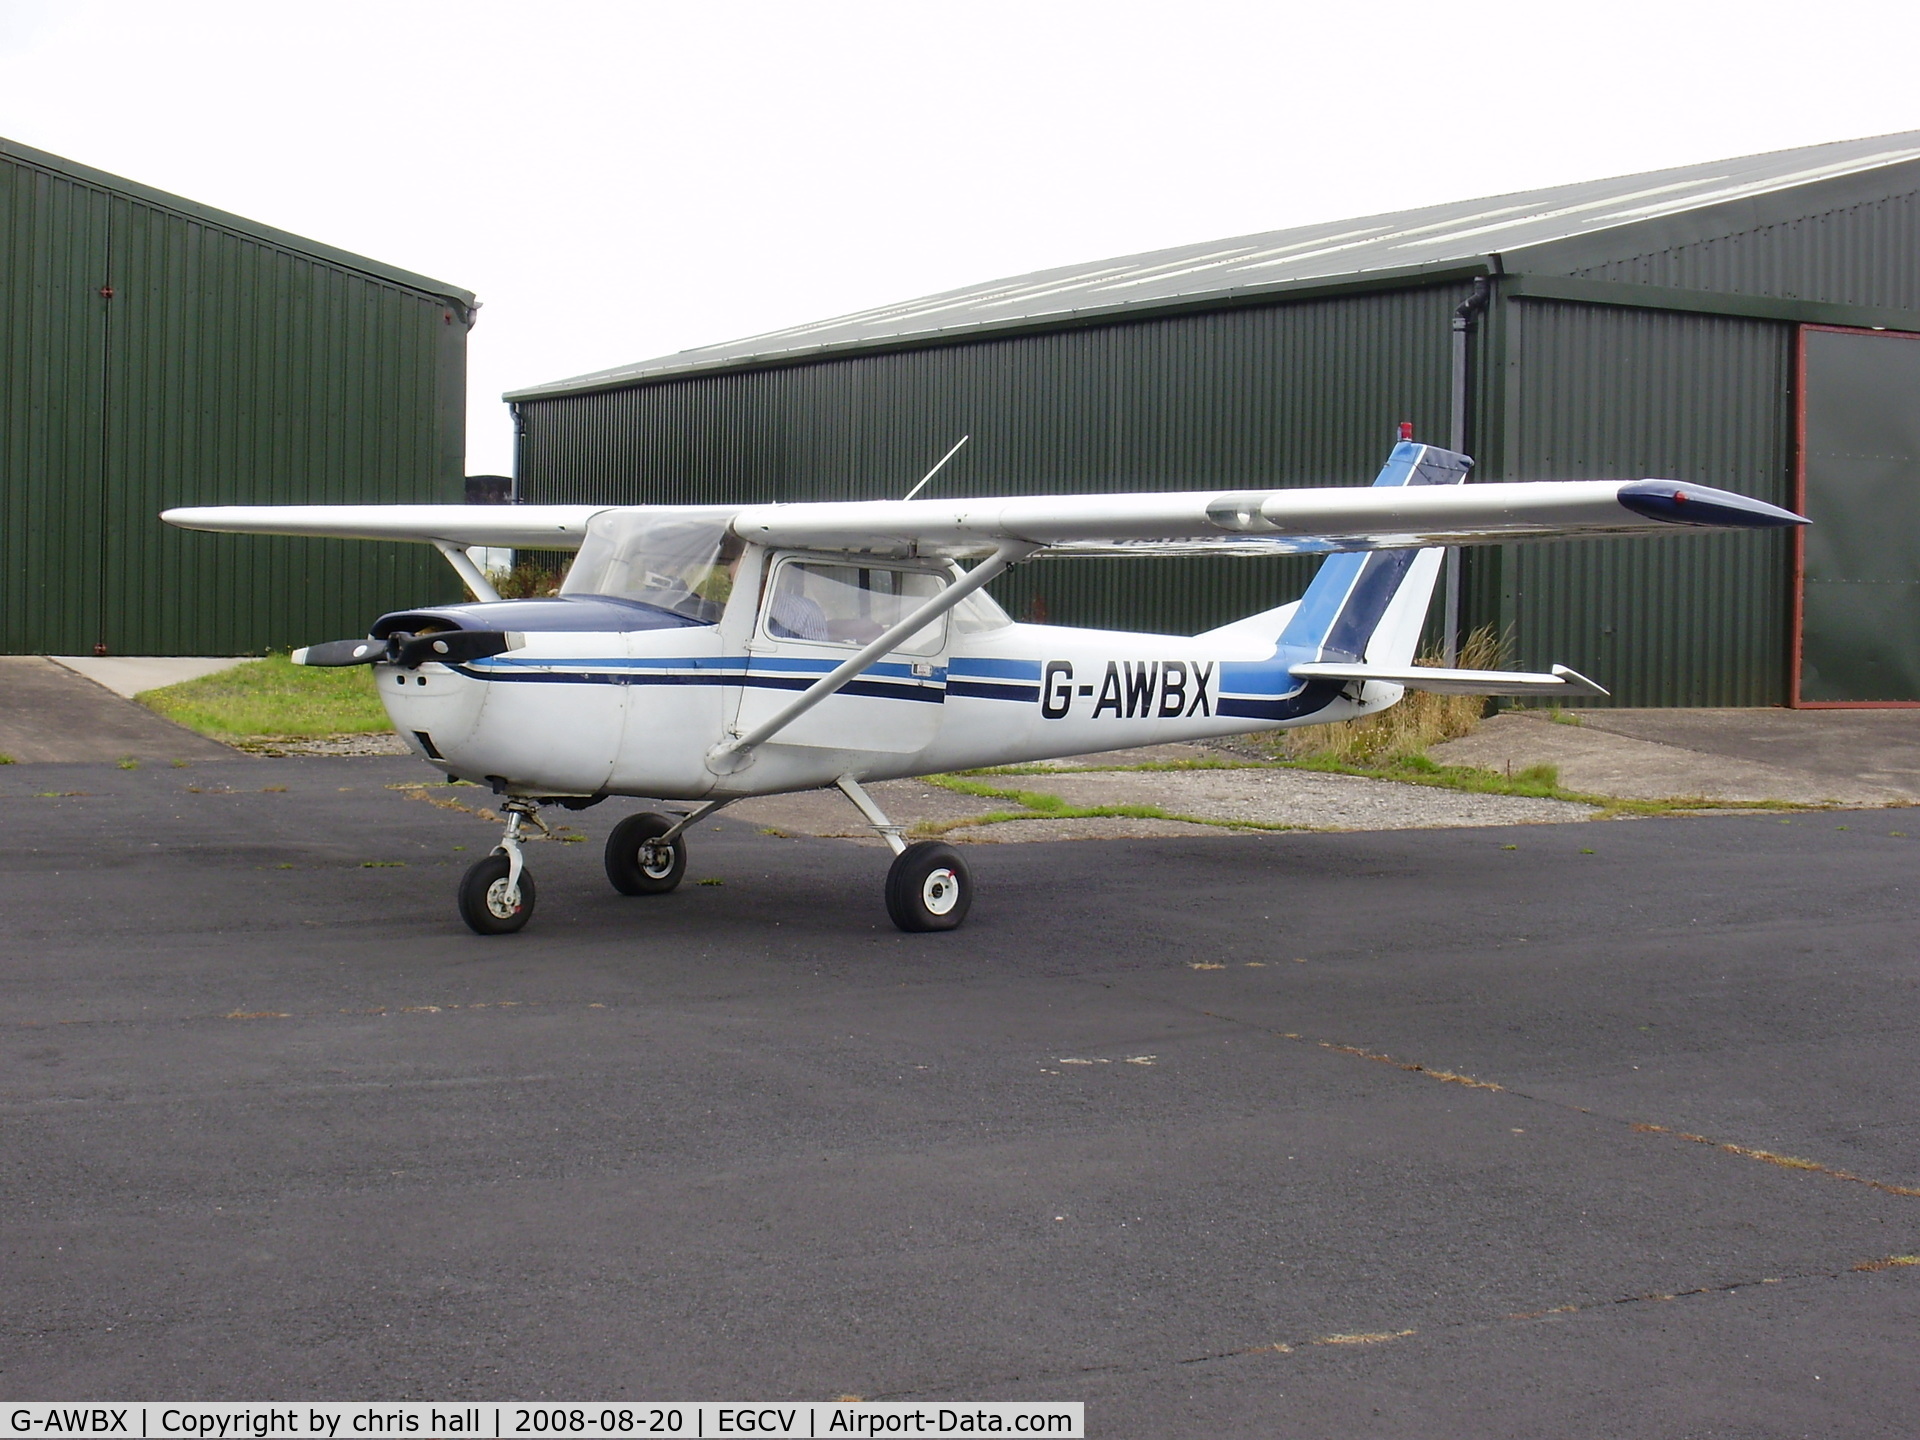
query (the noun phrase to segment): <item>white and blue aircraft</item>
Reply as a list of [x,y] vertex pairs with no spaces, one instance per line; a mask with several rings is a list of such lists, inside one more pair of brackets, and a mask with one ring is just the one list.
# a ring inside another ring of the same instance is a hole
[[[884,891],[890,917],[904,931],[953,930],[973,899],[967,863],[943,842],[910,843],[867,794],[866,782],[1350,719],[1389,708],[1408,690],[1565,697],[1606,693],[1563,665],[1541,675],[1415,666],[1415,650],[1445,546],[1539,539],[1801,525],[1801,516],[1733,493],[1661,480],[1464,484],[1467,456],[1403,440],[1370,489],[1354,487],[718,506],[290,506],[174,508],[161,517],[174,525],[211,531],[421,541],[440,548],[478,600],[382,615],[365,638],[311,646],[293,657],[306,665],[370,665],[396,730],[428,765],[504,796],[505,834],[459,885],[460,915],[482,935],[520,930],[536,903],[521,844],[545,803],[580,809],[615,795],[695,803],[685,814],[632,814],[614,827],[605,851],[607,878],[624,895],[664,894],[683,878],[688,828],[742,798],[837,786],[895,852]],[[983,589],[1010,566],[1038,555],[1279,554],[1327,554],[1302,598],[1191,638],[1014,623]],[[502,601],[464,551],[477,545],[579,551],[556,598]]]

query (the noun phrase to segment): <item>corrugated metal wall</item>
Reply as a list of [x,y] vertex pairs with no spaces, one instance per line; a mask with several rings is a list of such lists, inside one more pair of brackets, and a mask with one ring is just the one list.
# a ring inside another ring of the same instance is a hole
[[[681,379],[600,394],[524,402],[519,495],[532,502],[679,503],[901,496],[962,433],[973,439],[933,484],[944,495],[1370,482],[1387,455],[1401,420],[1412,420],[1420,436],[1444,440],[1448,398],[1449,321],[1466,287],[1435,286],[1038,334],[743,373]],[[1015,614],[1067,623],[1192,633],[1297,596],[1312,572],[1311,560],[1126,560],[1036,561],[996,585],[996,593]]]
[[[1791,325],[1671,312],[1522,300],[1506,304],[1499,329],[1500,384],[1490,397],[1502,435],[1493,472],[1501,478],[1555,479],[1659,477],[1718,486],[1782,505],[1791,504]],[[1616,705],[1754,706],[1786,703],[1791,564],[1787,538],[1777,531],[1624,541],[1583,541],[1507,547],[1502,575],[1502,619],[1513,627],[1516,663],[1527,669],[1567,663],[1609,687]]]
[[66,491],[82,477],[98,476],[103,466],[106,305],[96,293],[106,274],[109,198],[102,193],[0,161],[0,468],[0,650],[22,654],[44,638],[46,648],[72,654],[78,643],[55,646],[54,640],[84,634],[89,649],[97,622],[97,596],[84,578],[99,573],[98,528],[87,504],[75,504]]
[[0,155],[0,514],[0,553],[5,565],[0,649],[10,653],[89,653],[100,642],[113,654],[239,654],[359,632],[381,610],[455,593],[443,561],[423,547],[203,535],[162,526],[157,511],[178,504],[457,500],[462,469],[466,323],[444,300]]
[[[1426,438],[1445,439],[1450,314],[1467,289],[1451,285],[1314,300],[664,382],[621,391],[523,403],[522,497],[530,501],[717,502],[898,496],[963,432],[975,438],[936,483],[947,495],[1370,481],[1402,418]],[[1509,298],[1496,303],[1475,338],[1470,436],[1482,479],[1671,478],[1719,486],[1782,504],[1790,502],[1792,327],[1783,323]],[[1608,685],[1618,705],[1772,705],[1786,700],[1789,548],[1777,533],[1516,546],[1467,552],[1462,623],[1502,626],[1521,667],[1568,663]],[[1193,633],[1299,594],[1314,561],[1132,560],[1040,561],[997,584],[996,593],[1014,614],[1056,622]]]

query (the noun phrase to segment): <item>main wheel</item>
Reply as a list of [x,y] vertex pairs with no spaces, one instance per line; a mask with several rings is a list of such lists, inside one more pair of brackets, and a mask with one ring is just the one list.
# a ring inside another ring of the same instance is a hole
[[495,853],[480,860],[468,869],[461,882],[458,894],[460,914],[465,923],[479,935],[515,933],[526,925],[534,909],[536,892],[530,871],[523,866],[518,883],[518,894],[510,900],[507,895],[510,860],[504,853]]
[[909,932],[953,931],[962,923],[970,906],[972,885],[967,864],[951,846],[925,840],[910,846],[895,858],[888,874],[885,891],[888,914],[899,929]]
[[605,851],[605,868],[609,881],[618,892],[628,895],[662,894],[673,890],[683,878],[687,855],[684,835],[664,845],[657,840],[677,823],[674,819],[655,813],[644,813],[624,818],[609,835]]

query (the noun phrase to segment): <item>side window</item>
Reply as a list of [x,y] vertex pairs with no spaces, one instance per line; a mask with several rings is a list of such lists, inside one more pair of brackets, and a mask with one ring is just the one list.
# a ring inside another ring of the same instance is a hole
[[[860,565],[787,560],[778,567],[763,616],[764,629],[774,638],[865,646],[942,589],[941,577],[929,572]],[[944,643],[946,620],[944,616],[904,640],[896,649],[909,654],[937,654]]]

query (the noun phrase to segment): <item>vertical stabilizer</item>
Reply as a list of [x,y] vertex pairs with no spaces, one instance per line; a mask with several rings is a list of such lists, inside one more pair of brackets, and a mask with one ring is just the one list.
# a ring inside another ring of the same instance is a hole
[[[1280,654],[1290,662],[1305,663],[1328,661],[1404,665],[1412,660],[1444,552],[1438,546],[1421,549],[1383,550],[1328,555],[1279,637]],[[1398,443],[1374,484],[1378,487],[1458,484],[1464,481],[1473,463],[1469,457],[1430,445],[1406,441]]]

